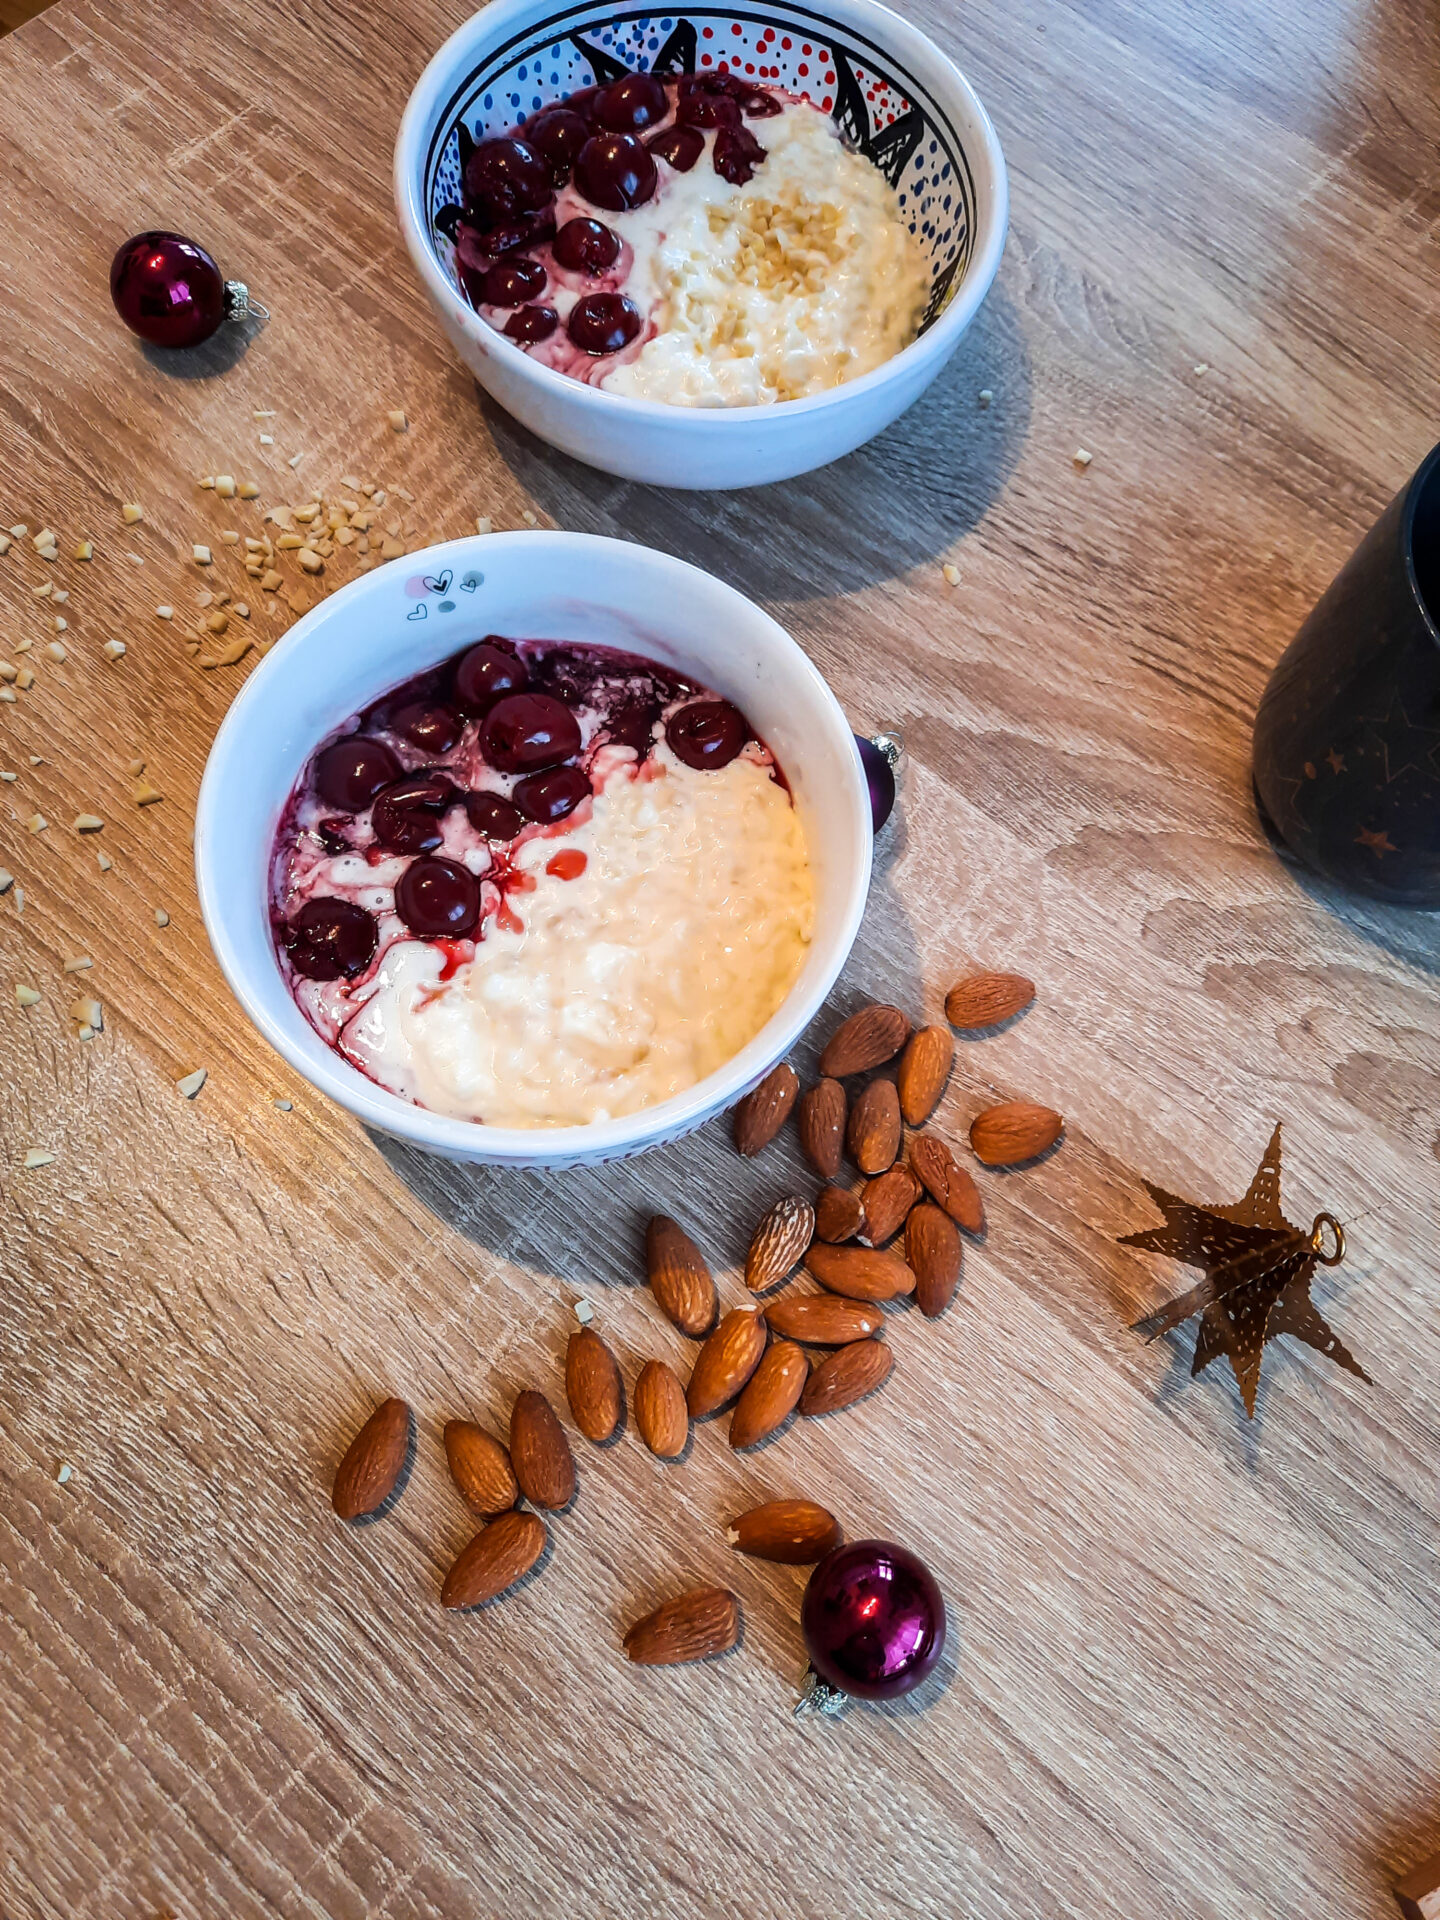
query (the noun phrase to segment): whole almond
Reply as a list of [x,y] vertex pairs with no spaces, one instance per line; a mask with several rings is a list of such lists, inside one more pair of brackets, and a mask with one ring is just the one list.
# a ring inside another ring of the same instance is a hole
[[663,1361],[653,1358],[643,1368],[635,1386],[633,1401],[636,1425],[647,1447],[660,1458],[674,1459],[684,1452],[689,1437],[689,1417],[684,1388],[673,1368]]
[[905,1249],[907,1263],[916,1275],[915,1299],[923,1315],[930,1318],[939,1317],[953,1297],[961,1274],[962,1246],[957,1228],[949,1215],[927,1200],[914,1208],[906,1223]]
[[1020,1164],[1044,1152],[1059,1138],[1064,1126],[1063,1117],[1052,1110],[1026,1102],[1014,1101],[994,1107],[979,1115],[971,1125],[970,1142],[976,1155],[986,1166],[999,1167]]
[[872,1339],[846,1345],[829,1354],[812,1373],[801,1399],[801,1413],[807,1416],[816,1416],[835,1412],[854,1404],[884,1383],[893,1368],[894,1355],[883,1341]]
[[885,1316],[877,1304],[856,1301],[828,1293],[789,1296],[767,1307],[767,1320],[777,1336],[820,1346],[837,1346],[869,1337],[883,1328]]
[[965,1031],[978,1031],[999,1025],[1017,1015],[1034,1001],[1036,990],[1032,982],[1016,973],[982,972],[964,978],[947,993],[945,1005],[946,1016],[952,1026]]
[[507,1449],[479,1426],[464,1420],[452,1420],[444,1427],[444,1442],[449,1468],[456,1487],[469,1505],[482,1515],[494,1516],[513,1508],[520,1495]]
[[841,1543],[842,1533],[839,1523],[827,1509],[807,1500],[776,1500],[759,1506],[737,1516],[727,1527],[727,1539],[734,1548],[750,1556],[785,1564],[810,1564],[820,1560]]
[[888,1079],[878,1079],[869,1083],[851,1106],[847,1130],[847,1140],[851,1157],[861,1172],[873,1176],[892,1166],[898,1153],[902,1134],[901,1112],[896,1084]]
[[694,1661],[729,1650],[738,1642],[741,1620],[739,1602],[730,1591],[715,1587],[697,1587],[668,1601],[631,1627],[624,1637],[624,1650],[631,1663],[646,1665],[671,1665]]
[[786,1278],[800,1262],[814,1235],[816,1210],[809,1202],[797,1197],[786,1197],[776,1202],[765,1214],[756,1230],[747,1255],[745,1275],[747,1285],[752,1292],[765,1292]]
[[982,1199],[972,1175],[956,1161],[948,1145],[936,1135],[925,1133],[912,1138],[909,1147],[910,1165],[925,1188],[946,1213],[968,1232],[978,1235],[984,1231],[985,1221]]
[[735,1405],[729,1431],[729,1445],[737,1451],[755,1445],[779,1428],[798,1403],[808,1377],[809,1363],[802,1349],[790,1340],[779,1340],[768,1348]]
[[566,1508],[576,1492],[576,1469],[569,1442],[546,1396],[534,1390],[524,1390],[515,1398],[510,1427],[510,1452],[513,1469],[521,1491],[533,1505],[550,1509]]
[[915,1282],[914,1275],[904,1261],[895,1253],[850,1246],[830,1246],[816,1241],[810,1248],[806,1260],[807,1268],[816,1280],[829,1291],[857,1300],[881,1301],[912,1292]]
[[619,1369],[613,1354],[600,1335],[587,1325],[572,1333],[568,1345],[566,1363],[566,1392],[573,1418],[580,1431],[595,1444],[603,1444],[612,1438],[620,1422],[623,1399]]
[[393,1397],[379,1404],[352,1441],[335,1475],[331,1501],[336,1514],[349,1522],[371,1517],[400,1490],[411,1451],[413,1424],[410,1409],[405,1401]]
[[825,1186],[817,1196],[815,1234],[826,1243],[836,1243],[853,1238],[863,1224],[863,1210],[859,1196],[840,1186]]
[[902,1114],[907,1124],[916,1127],[923,1125],[938,1104],[953,1065],[954,1041],[949,1029],[939,1026],[928,1026],[916,1031],[908,1042],[896,1075]]
[[766,1320],[759,1309],[734,1309],[725,1315],[699,1351],[687,1390],[687,1407],[692,1418],[701,1418],[727,1405],[741,1392],[760,1362],[766,1344]]
[[900,1051],[910,1032],[910,1020],[900,1009],[886,1004],[872,1002],[847,1019],[830,1039],[820,1056],[819,1071],[824,1076],[838,1079],[879,1067]]
[[739,1153],[752,1158],[775,1138],[794,1106],[799,1092],[798,1076],[788,1063],[781,1063],[749,1094],[736,1105],[733,1119],[734,1141]]
[[823,1078],[800,1098],[797,1113],[797,1129],[802,1152],[809,1163],[822,1178],[832,1181],[840,1168],[847,1113],[847,1097],[840,1081],[830,1078]]
[[897,1164],[867,1183],[860,1196],[864,1219],[857,1237],[862,1247],[879,1247],[891,1240],[904,1223],[922,1190],[920,1183],[909,1167]]
[[706,1334],[714,1324],[718,1307],[718,1297],[710,1271],[698,1248],[674,1219],[656,1215],[647,1226],[646,1251],[649,1284],[661,1309],[679,1329],[695,1338]]
[[494,1599],[531,1570],[546,1549],[547,1531],[537,1514],[526,1511],[503,1512],[480,1531],[460,1554],[446,1576],[441,1593],[441,1605],[450,1609],[470,1608]]

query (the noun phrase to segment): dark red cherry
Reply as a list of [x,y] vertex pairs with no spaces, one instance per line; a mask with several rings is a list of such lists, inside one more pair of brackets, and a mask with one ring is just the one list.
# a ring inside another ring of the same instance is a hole
[[599,85],[591,85],[572,94],[564,100],[563,105],[567,110],[575,113],[585,120],[588,126],[593,124],[595,104],[602,90]]
[[742,111],[747,117],[772,117],[778,115],[783,111],[782,104],[774,95],[763,89],[756,88],[746,92],[741,96],[740,103]]
[[559,187],[568,181],[576,156],[590,134],[591,129],[587,118],[567,107],[553,107],[536,114],[525,126],[525,141],[541,154],[550,168],[553,185]]
[[619,709],[608,723],[605,732],[612,743],[633,748],[642,761],[648,754],[653,741],[654,730],[660,711],[658,703],[651,701],[634,701]]
[[555,308],[544,305],[520,307],[508,316],[503,330],[507,337],[522,345],[538,344],[551,336],[559,326],[559,314]]
[[665,725],[666,739],[674,755],[689,767],[700,770],[713,770],[724,767],[737,757],[749,736],[748,725],[743,716],[731,703],[721,700],[695,702],[681,708],[670,716]]
[[443,840],[442,815],[458,798],[455,787],[444,774],[426,770],[407,775],[384,790],[374,801],[371,818],[377,842],[389,851],[415,854],[432,852]]
[[658,176],[655,162],[641,141],[633,134],[604,132],[591,137],[581,150],[575,163],[575,183],[581,193],[594,204],[611,211],[631,209],[648,201],[656,191]]
[[740,104],[727,93],[695,92],[680,98],[677,104],[677,121],[679,125],[696,128],[738,127],[741,121]]
[[378,942],[377,925],[371,914],[356,904],[334,897],[319,897],[306,902],[282,931],[282,939],[295,971],[308,978],[323,980],[353,977],[362,972],[374,956]]
[[629,74],[600,89],[594,103],[593,119],[599,127],[616,132],[637,132],[665,117],[668,107],[666,90],[659,80],[648,74]]
[[473,827],[488,839],[499,842],[507,842],[514,839],[523,827],[524,819],[518,808],[502,796],[493,792],[482,790],[467,794],[465,801],[466,812]]
[[553,238],[556,228],[553,211],[547,209],[540,212],[523,214],[492,226],[480,227],[462,220],[456,228],[456,257],[461,268],[483,274],[504,254],[522,247],[537,246]]
[[640,333],[644,320],[637,306],[626,296],[612,292],[586,295],[576,302],[567,319],[567,331],[572,342],[584,351],[597,356],[618,352]]
[[468,203],[479,212],[482,224],[491,225],[547,206],[553,194],[553,185],[549,164],[537,149],[511,135],[484,140],[474,147],[466,164],[464,180]]
[[401,770],[395,756],[384,743],[357,733],[334,743],[317,755],[313,769],[314,786],[321,799],[329,806],[348,813],[362,813],[382,787],[397,778]]
[[560,227],[553,244],[554,257],[560,265],[572,271],[599,275],[612,266],[620,254],[621,240],[611,228],[592,218],[581,216],[573,218]]
[[422,700],[408,703],[397,710],[390,721],[390,729],[426,752],[438,754],[448,752],[459,740],[463,727],[463,720],[452,708],[435,702]]
[[427,857],[416,859],[405,871],[395,889],[395,911],[414,934],[425,939],[464,938],[474,929],[480,917],[481,897],[480,883],[466,868],[446,858]]
[[481,714],[503,695],[519,692],[527,686],[529,677],[526,667],[514,654],[504,651],[488,638],[472,648],[462,657],[456,670],[454,685],[455,696],[467,711]]
[[722,127],[717,134],[712,158],[716,173],[731,184],[744,184],[753,177],[755,166],[765,159],[767,151],[747,128],[741,127]]
[[580,726],[573,712],[559,700],[547,694],[523,693],[507,695],[491,707],[481,727],[480,744],[487,761],[504,773],[526,773],[557,764],[579,752],[581,744]]
[[515,803],[530,820],[550,825],[568,816],[591,792],[591,783],[583,768],[563,765],[530,776],[517,782],[513,795]]
[[704,136],[694,125],[673,125],[652,136],[647,142],[648,151],[666,161],[677,172],[689,172],[694,166],[704,150]]
[[544,292],[548,278],[544,266],[535,259],[511,254],[501,259],[482,276],[480,292],[483,303],[504,308],[516,308]]

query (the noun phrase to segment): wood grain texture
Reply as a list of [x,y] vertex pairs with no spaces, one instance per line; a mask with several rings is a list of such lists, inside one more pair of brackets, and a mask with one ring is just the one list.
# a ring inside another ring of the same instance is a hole
[[[0,1913],[76,1920],[282,1916],[875,1916],[1196,1920],[1390,1915],[1389,1879],[1434,1852],[1440,1821],[1440,1318],[1436,1296],[1440,964],[1435,918],[1363,907],[1286,868],[1258,830],[1249,795],[1248,722],[1272,661],[1435,431],[1435,22],[1413,1],[916,3],[993,110],[1012,169],[1014,226],[998,285],[931,397],[876,443],[820,474],[754,495],[666,496],[559,459],[482,401],[443,346],[395,237],[387,168],[407,87],[465,8],[432,0],[314,10],[272,0],[56,5],[0,46],[0,518],[96,540],[96,561],[45,568],[25,542],[0,563],[4,656],[28,634],[38,684],[0,712],[0,853],[27,896],[0,898]],[[1032,1098],[1066,1114],[1065,1144],[1038,1168],[981,1176],[990,1228],[944,1318],[888,1315],[897,1368],[884,1394],[737,1461],[712,1421],[677,1464],[651,1459],[634,1433],[580,1459],[580,1491],[536,1577],[480,1615],[443,1614],[439,1582],[474,1526],[443,1468],[443,1422],[469,1416],[502,1434],[517,1389],[560,1395],[571,1298],[585,1291],[630,1389],[645,1358],[692,1359],[640,1281],[643,1220],[670,1212],[697,1236],[735,1306],[746,1244],[767,1204],[811,1186],[791,1133],[746,1163],[721,1123],[640,1163],[553,1179],[462,1170],[372,1139],[293,1080],[238,1018],[207,949],[190,881],[189,824],[208,741],[250,662],[202,674],[184,651],[198,585],[189,544],[251,520],[193,485],[216,469],[258,479],[266,508],[354,475],[407,491],[407,542],[523,519],[644,538],[739,583],[792,628],[860,723],[901,722],[911,758],[835,1017],[875,994],[931,1021],[964,971],[1013,967],[1040,984],[1033,1011],[994,1040],[964,1042],[934,1126],[953,1142],[996,1099]],[[1221,1367],[1190,1383],[1188,1337],[1146,1349],[1125,1330],[1178,1276],[1113,1239],[1151,1221],[1138,1172],[1202,1199],[1237,1197],[1277,1116],[1286,1122],[1288,1211],[1346,1217],[1352,1252],[1318,1302],[1377,1382],[1374,1391],[1288,1342],[1269,1349],[1253,1426]],[[818,1498],[856,1535],[897,1535],[931,1561],[952,1608],[945,1666],[917,1699],[812,1725],[791,1722],[803,1572],[733,1555],[724,1520],[767,1497]],[[115,244],[151,223],[194,231],[275,315],[244,351],[153,362],[114,324],[104,286]],[[359,1530],[335,1522],[326,1491],[349,1434],[392,1391],[417,1410],[417,1464],[393,1514]],[[735,1588],[745,1642],[719,1666],[642,1673],[622,1658],[623,1626],[697,1582]],[[64,957],[85,950],[105,1034],[71,1039]],[[67,661],[48,661],[40,573],[69,586]],[[137,756],[167,798],[140,812],[124,769]],[[110,874],[68,823],[99,812]],[[210,1079],[192,1104],[173,1081],[202,1064]]]

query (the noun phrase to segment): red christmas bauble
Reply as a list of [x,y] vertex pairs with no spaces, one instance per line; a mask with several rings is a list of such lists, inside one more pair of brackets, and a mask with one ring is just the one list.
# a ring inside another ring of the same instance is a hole
[[214,334],[223,321],[264,311],[253,306],[242,283],[226,281],[210,253],[180,233],[152,231],[133,236],[115,254],[110,275],[111,298],[121,318],[132,331],[151,344],[169,349],[196,346]]
[[882,1701],[910,1691],[934,1668],[945,1642],[946,1618],[943,1600],[932,1575],[914,1553],[889,1541],[865,1540],[836,1548],[814,1568],[803,1599],[801,1621],[806,1648],[823,1696],[819,1704],[832,1711],[843,1694]]

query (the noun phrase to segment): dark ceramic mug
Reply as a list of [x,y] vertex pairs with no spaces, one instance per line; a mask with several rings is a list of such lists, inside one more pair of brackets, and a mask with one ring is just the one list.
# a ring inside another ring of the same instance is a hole
[[1372,528],[1316,606],[1280,660],[1260,703],[1254,734],[1254,778],[1260,806],[1277,835],[1300,859],[1328,878],[1386,901],[1440,908],[1440,449],[1438,445]]

